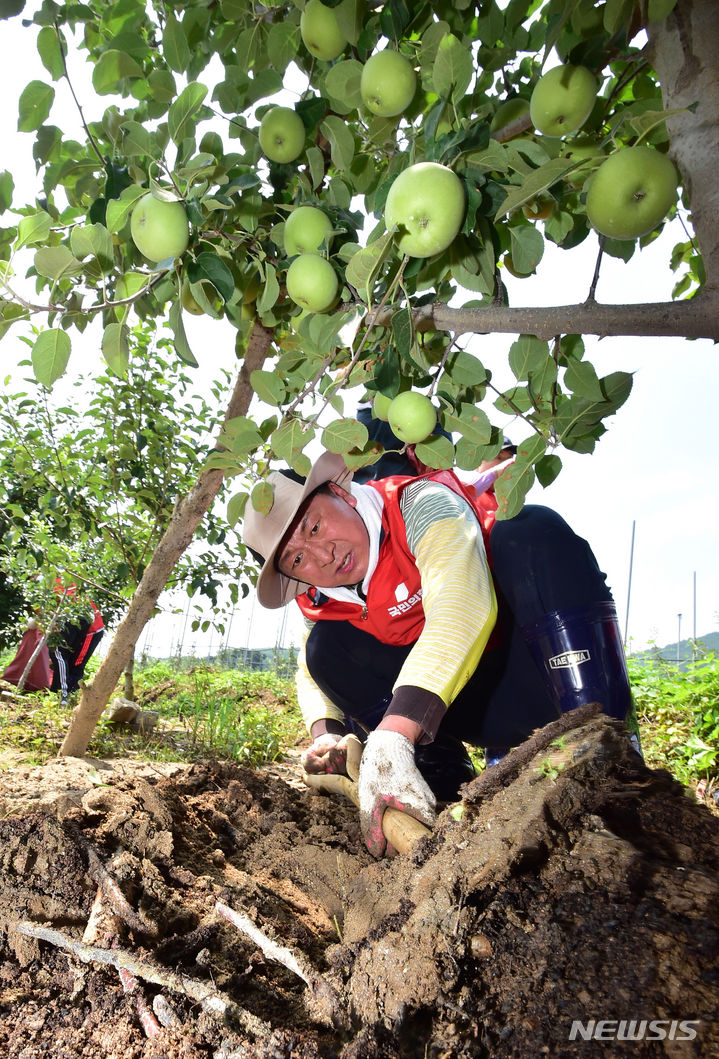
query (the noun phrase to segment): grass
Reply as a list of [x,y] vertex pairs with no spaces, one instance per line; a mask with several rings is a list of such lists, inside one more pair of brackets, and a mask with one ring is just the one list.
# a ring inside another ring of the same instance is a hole
[[[88,756],[109,759],[115,757],[137,757],[150,760],[191,762],[210,757],[256,766],[276,759],[305,735],[296,700],[293,681],[281,678],[271,671],[216,670],[202,665],[181,673],[164,663],[154,663],[135,675],[135,698],[142,708],[158,712],[158,723],[148,734],[136,733],[126,728],[114,728],[101,717],[87,751]],[[0,709],[0,744],[6,766],[43,764],[55,755],[67,729],[73,703],[62,708],[55,693],[30,693]],[[91,679],[96,666],[87,666],[86,679]],[[0,668],[6,661],[0,657]]]
[[[103,758],[126,756],[154,760],[192,762],[209,756],[254,766],[274,760],[306,735],[296,702],[294,682],[271,671],[230,670],[199,664],[184,672],[164,662],[154,662],[137,672],[135,698],[143,708],[158,712],[158,725],[146,735],[113,728],[101,718],[88,749],[88,755]],[[701,778],[716,783],[719,772],[719,657],[710,653],[680,672],[674,664],[659,660],[643,661],[629,657],[628,663],[645,757],[649,767],[666,768],[685,785],[695,785]],[[0,766],[38,765],[55,756],[69,724],[70,708],[59,706],[57,695],[27,694],[0,707]],[[483,766],[483,753],[479,750],[471,754],[478,768]],[[90,680],[99,663],[92,658],[86,675]],[[0,672],[12,653],[0,658]]]
[[719,770],[719,657],[712,653],[692,662],[682,672],[673,664],[660,659],[642,662],[629,658],[628,665],[639,722],[642,743],[647,765],[666,768],[685,784],[695,783],[698,779],[715,779]]

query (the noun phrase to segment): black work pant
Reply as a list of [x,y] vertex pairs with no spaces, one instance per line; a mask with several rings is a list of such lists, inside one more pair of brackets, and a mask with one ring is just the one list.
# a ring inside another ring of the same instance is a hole
[[[513,519],[495,523],[491,533],[492,571],[498,599],[499,646],[484,653],[473,675],[448,709],[439,731],[476,746],[505,748],[519,744],[534,730],[559,716],[559,710],[525,644],[522,627],[541,618],[546,612],[613,599],[588,543],[574,533],[558,513],[542,506],[528,505]],[[317,621],[307,641],[307,665],[316,684],[348,717],[370,731],[380,722],[391,697],[391,689],[412,646],[387,645],[345,621]],[[466,614],[467,622],[473,622],[473,614]]]

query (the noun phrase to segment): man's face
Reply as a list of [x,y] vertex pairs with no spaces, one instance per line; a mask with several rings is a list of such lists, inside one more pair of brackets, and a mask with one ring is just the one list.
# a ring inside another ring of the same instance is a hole
[[279,571],[287,576],[320,588],[329,588],[356,584],[362,581],[367,571],[369,559],[369,538],[366,526],[356,510],[356,499],[349,493],[330,481],[329,492],[315,492],[299,511],[277,553],[276,565]]

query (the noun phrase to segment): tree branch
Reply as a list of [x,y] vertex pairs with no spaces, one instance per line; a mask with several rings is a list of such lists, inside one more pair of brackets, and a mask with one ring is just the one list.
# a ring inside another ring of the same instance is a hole
[[[549,340],[558,334],[592,334],[601,336],[668,336],[719,340],[719,292],[706,290],[695,298],[671,303],[640,303],[632,305],[608,305],[595,302],[563,306],[518,308],[502,306],[489,306],[485,308],[453,308],[441,302],[421,307],[414,316],[414,325],[419,330],[433,330],[483,334],[490,333],[530,334]],[[388,326],[393,312],[388,310],[376,323]]]

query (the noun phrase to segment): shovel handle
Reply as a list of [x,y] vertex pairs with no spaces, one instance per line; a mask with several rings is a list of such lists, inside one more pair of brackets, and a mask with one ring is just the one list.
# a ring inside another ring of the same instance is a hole
[[[391,807],[385,810],[382,820],[382,830],[388,842],[401,853],[406,852],[420,839],[431,833],[431,829],[406,813]],[[359,796],[356,782],[343,775],[333,774],[305,775],[305,783],[328,793],[342,793],[359,807]]]

